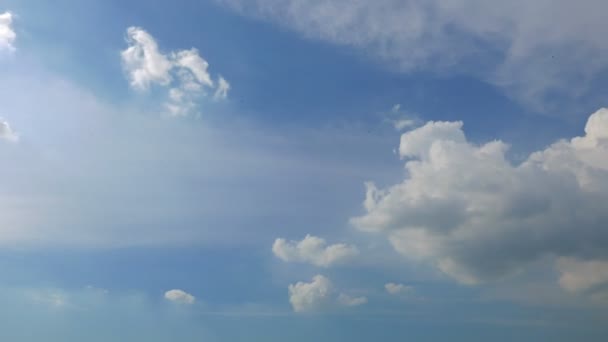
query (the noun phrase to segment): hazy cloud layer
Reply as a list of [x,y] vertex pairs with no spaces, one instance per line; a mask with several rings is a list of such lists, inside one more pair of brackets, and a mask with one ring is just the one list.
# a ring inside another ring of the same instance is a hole
[[605,282],[604,276],[598,276],[589,284],[575,280],[581,275],[601,271],[608,258],[608,214],[605,209],[608,195],[608,109],[601,109],[590,116],[585,128],[585,135],[568,140],[560,140],[543,150],[533,153],[521,164],[515,165],[504,156],[509,146],[499,140],[479,145],[470,143],[463,132],[461,122],[432,122],[403,134],[399,149],[401,157],[405,159],[406,178],[400,183],[380,190],[372,183],[368,183],[364,206],[367,213],[351,221],[358,229],[385,234],[398,252],[411,259],[429,263],[460,282],[470,284],[493,280],[524,271],[529,264],[544,257],[559,257],[576,258],[581,265],[575,273],[572,262],[561,262],[558,267],[564,274],[559,282],[567,289],[583,288]]
[[603,14],[608,10],[606,1],[590,0],[575,3],[567,0],[551,1],[533,1],[519,0],[504,2],[473,0],[440,1],[406,0],[380,0],[376,1],[356,0],[216,0],[221,3],[243,14],[267,19],[299,32],[307,37],[358,48],[404,71],[423,70],[472,74],[500,87],[520,101],[537,109],[551,113],[549,108],[560,109],[551,105],[562,97],[574,99],[586,93],[597,75],[608,68],[608,62],[604,57],[608,49],[608,41],[604,38],[608,32]]

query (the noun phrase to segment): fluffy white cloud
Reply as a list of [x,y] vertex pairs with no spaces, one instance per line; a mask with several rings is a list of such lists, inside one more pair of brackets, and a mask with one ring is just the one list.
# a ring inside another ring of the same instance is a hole
[[163,54],[159,50],[156,40],[148,33],[142,29],[137,27],[128,27],[126,39],[129,47],[120,53],[126,70],[129,74],[131,86],[136,89],[143,90],[148,89],[151,84],[156,83],[163,85],[168,85],[172,79],[170,72],[174,64]]
[[196,300],[194,296],[182,290],[178,289],[174,289],[172,290],[166,291],[164,295],[164,298],[172,302],[180,304],[186,304],[190,305],[195,303]]
[[8,122],[0,118],[0,140],[5,140],[11,142],[15,142],[19,140],[19,138],[18,134],[13,131]]
[[196,101],[202,96],[206,95],[208,90],[214,90],[213,98],[217,100],[225,99],[230,88],[229,84],[224,78],[220,76],[217,83],[213,82],[208,70],[209,64],[199,53],[197,49],[182,50],[166,54],[161,52],[155,39],[148,32],[138,27],[128,27],[127,32],[127,42],[129,46],[121,54],[124,67],[130,79],[131,86],[138,90],[147,90],[151,85],[156,84],[163,86],[171,86],[168,92],[168,97],[165,106],[171,116],[183,116],[188,114],[196,108]]
[[290,284],[288,288],[289,300],[295,312],[313,312],[331,308],[337,306],[342,306],[349,307],[358,306],[367,303],[367,298],[363,297],[352,297],[343,293],[339,293],[337,298],[331,281],[323,275],[315,275],[310,283],[302,282],[298,282],[295,284]]
[[324,239],[310,235],[306,235],[304,239],[300,241],[290,241],[280,238],[276,239],[273,245],[272,250],[275,255],[282,260],[288,262],[301,262],[310,263],[317,266],[324,267],[328,267],[345,262],[359,254],[358,249],[354,246],[341,243],[339,244],[328,245]]
[[539,1],[517,0],[510,1],[456,0],[449,1],[431,0],[216,0],[244,14],[277,22],[302,34],[306,37],[359,48],[405,71],[425,69],[472,74],[501,87],[521,101],[541,110],[551,101],[557,101],[556,93],[573,99],[583,94],[595,76],[608,69],[608,61],[604,58],[608,43],[605,37],[608,32],[603,14],[608,10],[608,2],[592,0],[575,3],[567,0]]
[[13,44],[16,38],[16,34],[12,28],[13,14],[10,12],[0,13],[0,51],[5,50],[14,51],[15,49]]
[[409,294],[413,291],[413,287],[404,285],[404,284],[391,283],[387,283],[386,285],[385,283],[385,289],[388,294],[401,296]]
[[329,279],[321,275],[317,275],[313,277],[312,282],[308,283],[304,282],[298,282],[295,284],[290,284],[288,288],[289,300],[295,312],[302,312],[319,310],[329,303],[332,284]]
[[473,284],[502,277],[524,271],[529,264],[544,257],[559,257],[580,258],[586,266],[573,273],[572,262],[562,262],[560,268],[566,271],[559,282],[568,289],[582,286],[579,277],[593,284],[604,278],[589,278],[592,269],[597,271],[608,259],[608,213],[605,209],[608,196],[608,109],[600,109],[589,117],[584,136],[556,142],[544,150],[533,153],[521,164],[515,165],[504,156],[508,146],[499,140],[480,145],[468,142],[462,129],[462,122],[432,122],[403,134],[399,149],[401,157],[405,159],[406,178],[403,182],[381,190],[368,182],[364,204],[367,214],[350,220],[358,229],[386,234],[396,251],[409,258],[430,263],[446,274],[464,284]]

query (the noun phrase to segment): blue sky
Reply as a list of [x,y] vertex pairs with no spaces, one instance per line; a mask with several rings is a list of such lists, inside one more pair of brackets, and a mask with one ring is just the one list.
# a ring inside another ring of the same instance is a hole
[[366,341],[379,338],[390,341],[540,341],[605,341],[608,298],[608,218],[604,209],[608,191],[608,105],[603,90],[608,83],[604,18],[607,5],[589,0],[575,6],[566,1],[494,3],[474,0],[436,1],[215,0],[211,1],[7,1],[0,1],[0,265],[1,339],[9,341],[287,341]]

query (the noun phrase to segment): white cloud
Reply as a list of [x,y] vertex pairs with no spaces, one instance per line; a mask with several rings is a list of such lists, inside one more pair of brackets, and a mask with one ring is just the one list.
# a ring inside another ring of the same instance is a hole
[[168,95],[165,107],[171,116],[184,116],[190,114],[197,107],[196,102],[203,96],[207,95],[207,90],[214,90],[213,98],[217,100],[225,99],[230,88],[229,84],[221,75],[216,85],[212,80],[208,70],[210,64],[200,55],[198,50],[194,48],[172,52],[166,54],[161,52],[155,39],[147,32],[141,28],[130,26],[127,30],[127,41],[129,45],[121,54],[124,67],[129,76],[131,86],[138,90],[147,90],[152,85],[169,86]]
[[228,81],[226,81],[221,75],[218,80],[218,85],[216,90],[214,94],[214,99],[218,100],[225,99],[231,87]]
[[131,86],[136,89],[141,90],[147,90],[151,84],[156,83],[163,85],[168,85],[172,79],[170,72],[174,64],[163,54],[159,50],[157,42],[151,35],[141,28],[137,27],[129,27],[127,30],[127,42],[130,46],[120,53],[126,70],[129,74]]
[[324,267],[328,267],[348,261],[359,254],[358,250],[354,245],[340,244],[327,245],[324,239],[310,235],[306,235],[304,239],[300,241],[287,241],[281,238],[276,239],[273,245],[272,250],[275,255],[282,260],[288,262],[303,262],[310,263],[317,266]]
[[[462,128],[462,122],[432,122],[403,134],[399,149],[401,157],[405,159],[406,178],[400,183],[381,190],[368,182],[364,206],[367,214],[350,220],[358,229],[385,234],[397,252],[411,259],[428,263],[462,283],[473,284],[497,279],[526,270],[527,266],[544,257],[580,258],[589,262],[588,269],[596,270],[608,260],[608,214],[605,209],[608,195],[608,109],[600,109],[589,117],[584,136],[556,142],[544,150],[533,153],[522,164],[514,165],[505,156],[508,146],[499,140],[477,145],[468,142]],[[562,262],[560,268],[568,271],[560,282],[567,287],[575,288],[579,282],[567,279],[583,277],[590,281],[585,266],[579,269],[581,273],[572,273],[571,263]]]
[[385,121],[389,123],[398,131],[402,131],[407,128],[415,126],[417,122],[416,118],[415,120],[416,115],[405,110],[403,110],[401,104],[395,104],[387,113],[383,113],[383,116],[385,116]]
[[321,275],[315,275],[310,283],[298,282],[295,284],[290,284],[288,288],[289,300],[295,312],[300,312],[315,311],[320,309],[327,305],[330,300],[330,297],[332,285],[329,279]]
[[277,22],[310,38],[358,48],[404,71],[431,70],[445,72],[467,73],[497,85],[522,102],[540,110],[546,109],[547,102],[559,101],[560,96],[574,99],[588,91],[593,77],[608,69],[608,62],[604,57],[608,47],[605,37],[608,32],[603,14],[608,10],[608,2],[591,0],[580,3],[566,0],[544,1],[515,0],[511,1],[457,0],[447,1],[431,0],[215,0],[243,14]]
[[401,131],[407,128],[414,126],[415,122],[413,120],[409,119],[397,119],[399,120],[395,120],[394,123],[393,123],[396,130]]
[[9,51],[14,51],[15,49],[14,45],[13,45],[16,38],[16,34],[12,28],[13,16],[12,12],[5,12],[0,14],[0,51],[4,50]]
[[183,50],[175,53],[173,59],[176,65],[183,68],[188,70],[194,75],[196,79],[201,85],[213,88],[214,84],[208,71],[209,63],[200,56],[198,50],[193,48],[189,50]]
[[164,298],[172,302],[180,304],[185,304],[190,305],[195,303],[196,299],[194,296],[182,290],[178,289],[174,289],[172,290],[166,291],[164,295]]
[[339,293],[336,297],[332,282],[324,276],[320,275],[315,275],[310,283],[302,282],[298,282],[295,284],[290,284],[288,288],[289,300],[295,312],[311,312],[320,311],[326,309],[330,309],[337,306],[350,307],[358,306],[367,303],[367,298],[363,297],[352,297],[343,293]]
[[13,131],[8,122],[0,118],[0,140],[5,140],[11,142],[16,142],[20,139],[17,133]]
[[404,284],[391,283],[387,283],[386,285],[385,283],[385,289],[389,294],[394,295],[400,296],[407,295],[413,292],[413,287],[404,285]]
[[353,307],[362,305],[367,303],[368,302],[367,298],[362,296],[356,297],[351,296],[343,293],[341,293],[338,297],[337,302],[341,305],[348,307]]

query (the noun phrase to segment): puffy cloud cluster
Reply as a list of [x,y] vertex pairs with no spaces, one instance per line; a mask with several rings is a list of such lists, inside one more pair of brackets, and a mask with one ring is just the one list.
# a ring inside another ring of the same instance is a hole
[[16,38],[16,34],[12,28],[13,14],[10,12],[0,13],[0,51],[14,51],[15,49],[14,45],[13,45]]
[[[374,0],[215,0],[241,13],[277,22],[310,38],[361,49],[403,71],[430,70],[471,74],[505,89],[508,93],[532,107],[550,112],[546,105],[563,97],[573,99],[588,90],[594,77],[608,68],[608,61],[604,58],[608,45],[605,36],[608,31],[602,13],[608,11],[608,2],[591,0],[578,3],[566,0],[542,1],[515,0],[502,2],[478,0]],[[562,97],[551,96],[557,93]]]
[[121,54],[124,67],[129,77],[131,86],[135,89],[143,91],[149,89],[151,85],[156,84],[163,86],[170,87],[168,91],[168,99],[165,106],[172,116],[181,116],[189,114],[196,106],[196,101],[200,96],[207,95],[208,91],[213,91],[213,98],[217,100],[225,99],[230,88],[230,84],[221,76],[214,82],[208,70],[209,64],[199,53],[197,49],[182,50],[165,54],[161,52],[155,39],[148,32],[138,27],[128,27],[127,32],[127,41],[129,45]]
[[427,262],[462,283],[471,284],[497,279],[523,271],[532,263],[544,257],[561,258],[557,269],[563,273],[559,283],[566,289],[576,291],[607,284],[606,265],[608,258],[608,210],[608,109],[600,109],[589,117],[583,136],[557,142],[543,150],[533,153],[521,164],[515,165],[506,158],[507,145],[500,141],[494,141],[479,145],[468,142],[462,129],[462,122],[431,122],[402,135],[399,150],[401,157],[405,159],[406,178],[400,183],[381,190],[368,182],[365,203],[366,214],[350,220],[358,229],[386,234],[397,252],[411,259]]
[[185,304],[190,305],[195,303],[196,299],[194,296],[182,290],[178,289],[171,289],[173,290],[166,291],[164,295],[164,298],[172,302],[180,304]]
[[353,297],[341,292],[336,298],[332,282],[324,276],[320,275],[315,275],[310,283],[302,282],[298,282],[294,284],[290,284],[288,288],[289,300],[295,312],[310,312],[319,311],[325,309],[329,309],[336,306],[349,307],[358,306],[367,303],[367,297]]
[[15,142],[19,140],[19,137],[17,133],[13,131],[8,122],[0,118],[0,140],[5,140],[11,142]]
[[337,244],[328,245],[324,239],[314,236],[306,235],[304,239],[300,241],[290,241],[280,238],[276,239],[273,245],[272,250],[275,255],[282,260],[288,262],[295,262],[310,263],[316,266],[327,267],[346,262],[359,254],[358,249],[354,246],[341,243]]

